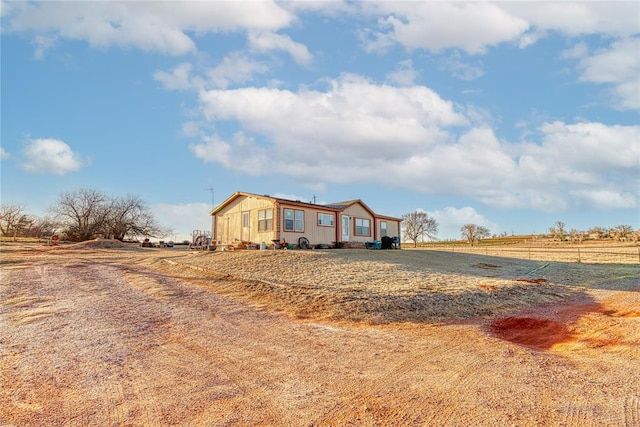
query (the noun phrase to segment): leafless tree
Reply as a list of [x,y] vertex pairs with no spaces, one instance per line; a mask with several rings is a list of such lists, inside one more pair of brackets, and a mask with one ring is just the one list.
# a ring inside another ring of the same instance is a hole
[[625,240],[628,238],[632,237],[633,233],[633,229],[634,228],[629,225],[618,225],[618,226],[611,228],[610,233],[615,239],[616,240],[620,241]]
[[66,238],[73,241],[80,241],[92,239],[100,235],[104,237],[120,239],[145,235],[156,237],[162,237],[172,231],[168,228],[164,228],[157,223],[152,212],[138,196],[110,197],[99,191],[87,188],[74,191],[62,193],[51,211],[59,222]]
[[439,225],[435,219],[431,217],[425,212],[416,210],[416,211],[402,215],[403,234],[405,238],[414,242],[414,247],[417,247],[418,240],[424,241],[424,238],[435,239],[437,234]]
[[549,232],[551,236],[554,240],[564,241],[566,236],[565,225],[562,221],[557,221],[554,227],[549,227]]
[[145,204],[139,196],[130,195],[125,197],[116,198],[111,201],[110,214],[105,224],[105,232],[106,236],[120,240],[130,237],[132,238],[144,235],[146,236],[163,237],[172,231],[160,226],[156,221],[151,210]]
[[53,213],[63,226],[65,233],[67,239],[74,241],[82,241],[91,239],[101,232],[106,220],[109,215],[109,205],[108,197],[100,191],[84,188],[74,191],[62,193],[58,198],[57,202],[51,209],[52,214]]
[[27,225],[28,217],[24,212],[24,206],[16,203],[11,203],[9,204],[4,204],[0,205],[0,231],[3,236],[13,235],[14,242],[21,229]]
[[461,227],[461,237],[473,246],[475,243],[479,242],[480,239],[488,237],[490,235],[490,231],[488,228],[474,224],[466,224]]

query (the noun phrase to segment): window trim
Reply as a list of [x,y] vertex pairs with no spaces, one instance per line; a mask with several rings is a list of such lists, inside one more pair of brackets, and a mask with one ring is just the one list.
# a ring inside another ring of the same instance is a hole
[[[336,215],[323,212],[318,212],[317,215],[317,225],[320,227],[328,227],[332,228],[335,227],[335,216]],[[331,219],[329,224],[323,224],[321,221],[321,216],[327,217]]]
[[[371,236],[371,219],[369,218],[354,217],[354,235],[357,236]],[[363,225],[358,226],[358,221],[368,221],[367,232],[366,234],[362,232]],[[359,227],[361,231],[359,233],[358,231]]]
[[[283,208],[283,230],[287,232],[304,233],[305,211],[297,209],[289,208]],[[289,219],[289,221],[293,221],[293,228],[287,228],[287,211],[291,211],[293,214],[292,219]],[[297,229],[297,224],[300,220],[301,229]],[[301,213],[302,217],[297,219],[297,213]]]
[[[269,232],[273,231],[273,209],[268,208],[266,209],[262,209],[258,210],[258,232]],[[265,218],[261,218],[261,214],[263,214]],[[268,213],[272,214],[269,217]]]
[[[381,220],[380,223],[380,231],[381,237],[385,237],[386,235],[388,238],[388,222],[385,220]],[[383,226],[384,224],[384,228]]]

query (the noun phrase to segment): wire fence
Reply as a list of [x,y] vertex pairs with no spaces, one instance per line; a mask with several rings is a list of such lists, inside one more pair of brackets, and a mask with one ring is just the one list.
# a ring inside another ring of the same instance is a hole
[[[516,247],[487,245],[483,246],[471,246],[438,244],[421,246],[417,249],[447,251],[492,256],[547,261],[586,263],[603,263],[640,264],[640,246],[604,246],[598,247],[577,245],[561,247],[521,246]],[[404,248],[410,248],[410,244],[405,244]]]

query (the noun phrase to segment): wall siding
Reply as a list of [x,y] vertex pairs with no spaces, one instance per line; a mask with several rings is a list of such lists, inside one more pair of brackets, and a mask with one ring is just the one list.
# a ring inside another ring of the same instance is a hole
[[[295,206],[289,206],[285,204],[280,204],[279,211],[280,225],[280,238],[291,244],[298,244],[299,237],[304,237],[308,239],[311,245],[324,244],[331,244],[336,241],[336,237],[337,223],[338,219],[335,212],[305,207]],[[304,210],[304,232],[284,231],[284,209]],[[318,218],[317,217],[318,213],[326,213],[334,216],[334,225],[331,227],[323,226],[321,227],[317,225]]]
[[[258,232],[258,211],[265,209],[274,209],[274,205],[272,201],[268,199],[249,197],[240,197],[232,202],[216,215],[217,220],[216,235],[216,239],[222,244],[230,244],[245,241],[257,243],[264,241],[269,244],[274,237],[274,230],[270,230],[262,232]],[[244,212],[249,212],[250,225],[247,230],[243,230],[242,223],[242,216]],[[275,230],[275,210],[273,221]]]

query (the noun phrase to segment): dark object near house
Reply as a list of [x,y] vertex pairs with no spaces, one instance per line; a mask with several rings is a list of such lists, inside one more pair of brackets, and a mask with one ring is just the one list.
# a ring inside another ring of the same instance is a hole
[[298,247],[301,249],[308,249],[310,245],[309,242],[309,240],[305,237],[300,237],[298,240]]
[[381,247],[383,250],[386,249],[393,249],[393,238],[392,238],[388,236],[383,236],[381,239]]
[[148,238],[145,238],[142,243],[141,246],[142,247],[153,247],[153,245]]

